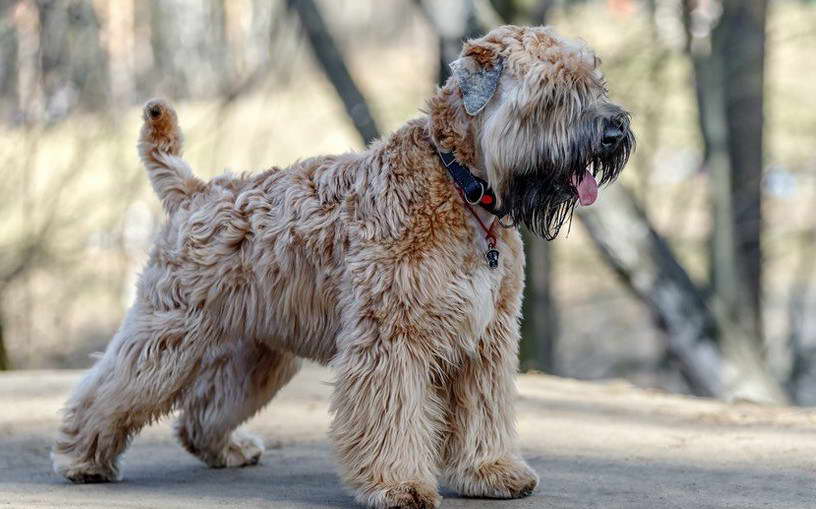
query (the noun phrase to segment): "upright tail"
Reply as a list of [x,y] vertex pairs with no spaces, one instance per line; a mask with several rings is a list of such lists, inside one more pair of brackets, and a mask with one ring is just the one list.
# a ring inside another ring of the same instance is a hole
[[143,111],[144,122],[139,139],[138,148],[142,160],[145,166],[152,185],[167,212],[172,214],[181,203],[204,188],[204,182],[194,176],[189,166],[181,157],[183,138],[177,120],[176,112],[166,101],[154,99],[147,102]]

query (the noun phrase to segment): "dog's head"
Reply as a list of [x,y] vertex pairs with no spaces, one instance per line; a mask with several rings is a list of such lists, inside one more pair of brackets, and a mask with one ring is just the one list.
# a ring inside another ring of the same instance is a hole
[[561,38],[550,27],[525,27],[503,26],[480,38],[466,42],[459,59],[452,63],[452,77],[429,103],[434,140],[445,150],[452,150],[463,163],[479,168],[496,193],[499,208],[516,223],[524,224],[534,232],[548,239],[554,238],[578,202],[588,206],[595,200],[599,186],[614,180],[622,170],[635,146],[628,113],[609,101],[606,85],[596,55],[585,43]]

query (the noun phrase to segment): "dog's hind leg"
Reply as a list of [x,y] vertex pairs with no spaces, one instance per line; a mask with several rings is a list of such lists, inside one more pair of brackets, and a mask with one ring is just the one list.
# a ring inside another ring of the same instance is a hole
[[190,324],[196,321],[183,310],[156,311],[143,303],[137,303],[129,312],[123,324],[102,356],[75,389],[64,410],[58,437],[51,455],[55,471],[74,482],[105,482],[119,479],[119,458],[134,434],[144,426],[170,411],[179,395],[188,387],[197,371],[206,346],[214,342]]
[[176,435],[185,449],[211,467],[238,467],[256,464],[264,450],[263,442],[257,437],[235,430],[240,424],[254,415],[296,374],[300,366],[300,360],[292,354],[270,348],[260,343],[250,342],[239,342],[233,349],[222,356],[211,360],[202,369],[192,388],[185,395],[180,405],[181,413],[175,427]]

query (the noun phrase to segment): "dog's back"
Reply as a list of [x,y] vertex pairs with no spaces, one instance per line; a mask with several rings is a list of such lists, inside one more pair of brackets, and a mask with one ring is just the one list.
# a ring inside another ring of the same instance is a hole
[[[354,278],[355,262],[361,251],[368,257],[387,256],[409,261],[446,242],[443,234],[427,240],[428,222],[416,225],[417,210],[450,201],[450,184],[438,169],[419,178],[403,174],[424,171],[402,161],[383,160],[384,154],[394,153],[387,144],[416,144],[415,138],[426,133],[421,125],[413,122],[366,152],[311,158],[285,168],[274,168],[255,175],[223,175],[205,183],[196,178],[181,158],[181,135],[172,109],[165,103],[153,101],[147,104],[140,149],[153,185],[168,211],[168,221],[157,239],[148,265],[142,274],[138,295],[156,309],[200,309],[208,315],[208,321],[220,327],[225,338],[252,338],[325,364],[334,356],[342,309],[350,303],[341,302],[340,290]],[[462,226],[462,211],[453,209],[453,227]],[[437,233],[443,232],[450,218],[436,226]],[[150,114],[159,104],[160,112],[155,117]],[[397,180],[399,195],[391,193]]]

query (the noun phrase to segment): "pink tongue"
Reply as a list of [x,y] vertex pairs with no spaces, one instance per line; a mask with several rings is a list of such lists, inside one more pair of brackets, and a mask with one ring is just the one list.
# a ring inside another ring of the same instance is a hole
[[583,206],[588,206],[596,201],[598,194],[598,185],[596,179],[589,171],[586,171],[579,183],[577,177],[573,177],[572,183],[577,189],[579,196],[579,203]]

